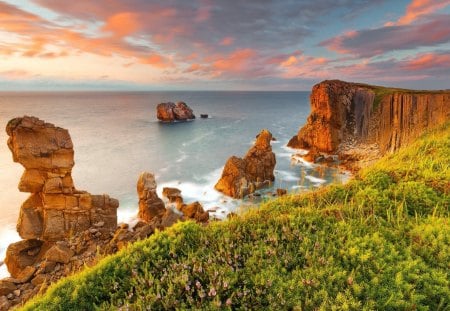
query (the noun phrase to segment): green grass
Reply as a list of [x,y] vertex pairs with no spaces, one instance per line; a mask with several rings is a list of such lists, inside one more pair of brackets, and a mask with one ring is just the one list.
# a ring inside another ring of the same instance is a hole
[[134,244],[114,255],[106,258],[97,265],[52,286],[44,296],[33,299],[22,309],[27,310],[109,310],[220,309],[325,310],[450,310],[450,226],[449,222],[450,182],[450,123],[394,155],[388,156],[366,170],[346,185],[335,185],[302,195],[291,195],[267,202],[227,221],[213,223],[206,227],[190,222],[182,223]]

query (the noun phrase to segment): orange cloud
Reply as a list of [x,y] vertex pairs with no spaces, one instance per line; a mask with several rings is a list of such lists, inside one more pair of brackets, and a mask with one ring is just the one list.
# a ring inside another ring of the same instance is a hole
[[195,63],[193,64],[191,64],[188,68],[183,71],[185,73],[189,73],[196,72],[202,69],[202,65]]
[[248,63],[256,54],[255,50],[248,48],[245,49],[237,50],[230,54],[213,62],[212,66],[215,70],[219,71],[234,72],[240,72],[244,70]]
[[389,22],[385,24],[385,26],[404,25],[410,24],[417,19],[424,15],[430,14],[447,6],[450,5],[450,0],[412,0],[412,2],[407,6],[406,10],[405,15],[399,18],[397,22]]
[[232,37],[224,37],[220,42],[219,44],[223,46],[228,46],[232,44],[233,44],[233,43],[235,39]]
[[446,54],[427,53],[405,63],[403,66],[406,70],[415,71],[441,67],[443,68],[447,67],[448,69],[450,66],[450,55]]
[[135,33],[139,28],[139,23],[138,21],[139,17],[136,13],[126,12],[122,12],[111,16],[107,19],[106,24],[103,26],[102,31],[109,32],[116,36],[120,37],[124,37],[131,34]]

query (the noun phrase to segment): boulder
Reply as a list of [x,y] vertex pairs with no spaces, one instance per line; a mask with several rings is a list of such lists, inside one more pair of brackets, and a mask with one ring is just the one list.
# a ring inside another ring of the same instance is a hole
[[194,116],[193,111],[185,102],[178,102],[175,104],[171,102],[161,103],[157,106],[157,117],[160,121],[167,122],[180,121],[184,121],[192,119],[195,119],[195,114]]
[[41,252],[44,242],[36,239],[30,240],[23,240],[9,245],[6,252],[5,264],[6,264],[9,272],[13,278],[21,278],[21,273],[26,267],[34,265],[42,256]]
[[163,197],[166,197],[169,201],[171,203],[175,203],[181,199],[181,203],[183,201],[182,199],[181,192],[178,188],[164,187],[162,193]]
[[5,296],[0,296],[0,310],[3,311],[9,310],[11,308],[11,304],[7,297]]
[[117,213],[118,201],[105,196],[94,196],[84,191],[76,191],[71,174],[74,163],[74,155],[73,144],[68,130],[61,128],[33,117],[26,116],[21,118],[15,118],[8,122],[6,129],[8,136],[8,146],[12,153],[14,161],[24,166],[25,170],[19,184],[19,190],[23,192],[31,192],[30,197],[22,204],[17,225],[17,230],[22,239],[40,239],[48,241],[58,241],[85,230],[95,223],[105,221],[105,228],[114,231],[117,224]]
[[276,189],[277,195],[278,196],[283,196],[287,194],[287,190],[286,189],[278,188]]
[[0,296],[6,296],[13,292],[13,291],[17,289],[17,287],[13,282],[5,280],[0,280]]
[[275,179],[274,174],[274,169],[276,162],[275,155],[272,151],[270,143],[272,138],[272,134],[268,130],[264,129],[259,134],[254,145],[248,151],[244,158],[233,156],[228,159],[223,170],[220,180],[215,184],[215,189],[222,192],[227,195],[236,198],[242,198],[258,189],[268,185]]
[[204,210],[201,204],[197,201],[189,204],[182,204],[179,208],[179,209],[184,215],[187,218],[195,220],[198,222],[204,222],[208,221],[209,217],[209,213],[204,211]]
[[50,261],[67,264],[68,263],[69,263],[71,258],[75,255],[74,251],[69,248],[66,246],[57,244],[53,246],[45,253],[44,258]]
[[164,202],[159,198],[156,192],[157,185],[153,174],[148,172],[143,172],[140,176],[137,183],[137,189],[139,200],[139,218],[144,221],[149,222],[154,218],[163,216],[166,210]]

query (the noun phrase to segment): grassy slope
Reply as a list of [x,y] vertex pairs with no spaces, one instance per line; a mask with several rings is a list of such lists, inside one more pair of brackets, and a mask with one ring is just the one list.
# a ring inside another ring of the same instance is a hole
[[176,225],[103,260],[96,266],[56,284],[43,296],[28,303],[24,310],[88,310],[96,308],[106,310],[128,305],[132,310],[151,309],[197,308],[212,309],[219,307],[230,308],[316,310],[367,310],[371,309],[410,310],[450,310],[450,227],[449,223],[450,179],[450,123],[398,153],[385,158],[372,167],[362,172],[360,177],[343,186],[332,186],[304,195],[293,195],[274,200],[233,219],[203,227],[190,222]]

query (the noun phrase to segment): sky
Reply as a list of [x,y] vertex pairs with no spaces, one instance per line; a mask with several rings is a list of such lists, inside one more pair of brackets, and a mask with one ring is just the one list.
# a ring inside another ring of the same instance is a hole
[[63,1],[59,0],[0,0],[0,91],[31,90],[281,90],[302,91],[325,79],[333,79],[418,89],[450,89],[450,0],[272,0],[94,0]]

